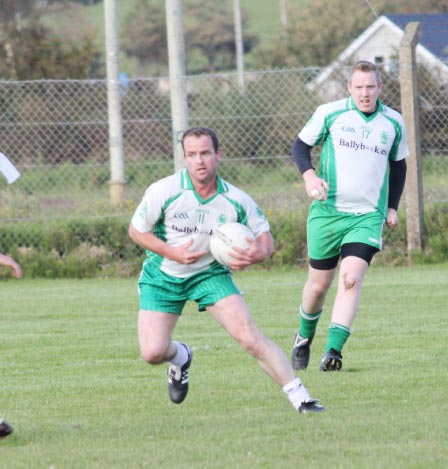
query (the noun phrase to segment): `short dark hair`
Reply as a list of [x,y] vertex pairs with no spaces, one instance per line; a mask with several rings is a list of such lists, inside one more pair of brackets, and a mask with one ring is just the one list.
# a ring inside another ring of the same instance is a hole
[[350,72],[349,78],[348,80],[350,83],[353,75],[356,71],[367,72],[375,72],[378,85],[382,83],[382,80],[377,65],[371,62],[367,61],[357,61],[353,66]]
[[219,148],[219,142],[217,134],[214,131],[207,127],[202,126],[198,126],[189,129],[183,132],[181,139],[182,147],[185,151],[184,145],[184,141],[186,137],[190,136],[194,136],[199,137],[204,135],[210,137],[212,141],[215,152],[217,152]]

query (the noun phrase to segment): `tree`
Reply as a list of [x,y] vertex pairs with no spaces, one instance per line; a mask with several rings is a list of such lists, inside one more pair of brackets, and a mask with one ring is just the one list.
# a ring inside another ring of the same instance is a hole
[[13,22],[18,21],[21,17],[25,17],[29,15],[33,10],[35,5],[35,0],[0,0],[0,23],[9,22]]
[[[45,4],[49,5],[52,4],[66,4],[70,3],[74,4],[78,4],[86,6],[90,6],[99,3],[100,3],[104,0],[44,0]],[[34,0],[37,1],[43,1],[41,0]]]
[[[282,36],[275,40],[265,49],[258,51],[256,58],[257,66],[263,68],[309,66],[323,66],[328,64],[375,20],[371,10],[367,3],[360,0],[355,8],[352,1],[349,9],[346,0],[314,0],[301,7],[291,6],[288,10],[287,42]],[[388,0],[376,0],[375,7],[377,15],[388,13],[437,12],[448,11],[448,5],[445,0],[416,0],[412,2],[405,0],[396,0],[392,2]]]
[[[212,73],[219,70],[230,70],[236,68],[235,33],[233,13],[219,2],[210,2],[205,9],[202,1],[191,1],[185,7],[186,26],[185,30],[186,40],[186,47],[189,52],[189,57],[195,57],[195,61],[191,61],[187,68],[191,71]],[[243,9],[241,17],[243,33],[243,48],[245,53],[249,52],[257,43],[257,37],[244,31],[247,23],[247,16]]]
[[145,69],[149,69],[153,74],[167,71],[167,37],[165,11],[163,7],[153,5],[147,0],[140,0],[136,4],[134,9],[129,13],[125,20],[120,37],[123,51],[127,54],[137,59],[140,68],[139,73],[144,74]]
[[42,22],[37,8],[32,1],[3,2],[4,9],[0,18],[0,75],[1,79],[27,80],[48,78],[57,79],[71,78],[75,79],[90,78],[97,76],[101,73],[100,61],[100,53],[95,45],[93,36],[87,34],[77,40],[72,40],[56,35]]
[[[219,70],[227,70],[235,68],[236,61],[234,24],[232,11],[215,2],[209,2],[204,8],[204,3],[196,0],[185,1],[184,10],[185,39],[187,59],[187,69],[189,73],[212,72]],[[121,42],[124,51],[131,56],[137,58],[141,72],[146,68],[158,73],[167,71],[167,64],[168,60],[165,11],[162,7],[154,5],[150,0],[140,0],[126,18],[121,36]],[[243,37],[243,46],[246,53],[255,46],[257,40],[256,36],[245,33]],[[243,26],[247,19],[243,13]]]

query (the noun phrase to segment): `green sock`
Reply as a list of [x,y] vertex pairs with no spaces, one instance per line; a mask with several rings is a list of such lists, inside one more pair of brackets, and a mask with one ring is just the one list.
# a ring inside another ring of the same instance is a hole
[[330,323],[327,342],[325,352],[329,352],[331,348],[337,351],[341,352],[343,347],[350,335],[350,328],[346,326],[336,323]]
[[299,335],[303,338],[312,338],[315,334],[317,327],[318,321],[323,311],[321,310],[315,313],[309,314],[305,312],[301,305],[299,311],[300,312]]

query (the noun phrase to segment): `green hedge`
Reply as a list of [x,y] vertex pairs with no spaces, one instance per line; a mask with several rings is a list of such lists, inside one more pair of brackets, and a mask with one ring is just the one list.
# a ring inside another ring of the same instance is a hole
[[[133,276],[139,273],[144,254],[143,250],[132,243],[127,234],[129,220],[122,218],[94,219],[71,220],[50,224],[42,223],[7,225],[0,228],[0,252],[7,253],[15,257],[21,263],[25,276],[33,277],[59,278],[57,277],[76,278],[106,276]],[[272,257],[263,263],[264,268],[295,265],[306,266],[307,262],[306,237],[306,210],[294,212],[277,210],[267,214],[271,224],[272,232],[276,242],[276,248]],[[427,209],[425,215],[425,252],[411,253],[412,262],[421,264],[448,262],[448,203],[435,205]],[[400,226],[392,230],[385,228],[384,235],[384,250],[373,259],[375,264],[404,265],[408,263],[406,236],[406,222],[402,213]],[[0,277],[10,277],[9,269],[0,268]],[[25,233],[35,233],[31,241]]]
[[[24,275],[33,277],[59,278],[57,277],[76,278],[102,276],[128,276],[138,273],[144,254],[143,250],[136,246],[129,238],[127,232],[129,220],[117,218],[88,219],[63,221],[52,224],[41,223],[8,225],[0,229],[0,252],[7,253],[15,257],[17,261],[21,263]],[[0,274],[9,275],[2,268]],[[31,240],[29,236],[24,234],[33,233]]]

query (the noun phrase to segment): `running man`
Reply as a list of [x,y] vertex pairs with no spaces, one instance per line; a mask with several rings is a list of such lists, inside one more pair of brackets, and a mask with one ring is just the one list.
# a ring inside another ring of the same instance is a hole
[[[0,254],[0,265],[6,266],[11,268],[13,276],[19,280],[22,276],[22,271],[20,266],[11,256],[4,254]],[[0,438],[6,437],[13,432],[13,428],[11,426],[7,421],[0,417]]]
[[[406,158],[409,154],[404,123],[401,115],[383,104],[379,98],[382,87],[380,75],[375,64],[361,60],[353,66],[348,82],[349,97],[344,99],[319,106],[296,139],[292,148],[293,157],[304,179],[306,192],[313,200],[309,209],[307,227],[309,266],[308,278],[303,289],[302,300],[299,310],[299,330],[294,339],[292,354],[292,365],[297,370],[308,368],[310,349],[324,305],[325,298],[335,276],[337,267],[340,259],[337,292],[333,306],[325,352],[320,365],[320,371],[340,370],[342,366],[342,349],[350,335],[352,325],[358,310],[361,286],[366,272],[373,257],[382,247],[382,233],[384,222],[391,228],[398,224],[397,208],[404,188],[406,173]],[[313,168],[310,155],[311,147],[321,145],[318,176]]]
[[[141,357],[148,363],[154,365],[168,362],[168,389],[171,402],[179,404],[187,397],[189,383],[189,371],[193,356],[191,346],[171,338],[187,299],[197,302],[199,311],[207,310],[240,346],[256,359],[261,369],[281,387],[296,410],[303,413],[320,411],[324,409],[309,393],[295,373],[286,356],[276,344],[264,336],[253,320],[247,304],[232,278],[232,272],[262,261],[272,253],[273,242],[268,221],[250,196],[217,176],[217,169],[222,155],[216,132],[204,127],[196,127],[186,131],[182,138],[186,168],[149,186],[131,221],[128,233],[134,242],[148,251],[139,280],[140,309],[138,319],[138,334]],[[235,248],[234,260],[229,269],[214,260],[209,251],[210,235],[216,227],[226,222],[239,222],[247,225],[256,236],[247,251]]]

